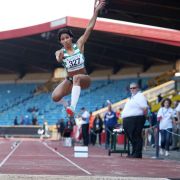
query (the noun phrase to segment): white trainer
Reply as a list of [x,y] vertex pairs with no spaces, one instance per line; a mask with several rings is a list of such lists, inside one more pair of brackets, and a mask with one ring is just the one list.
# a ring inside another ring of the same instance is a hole
[[169,156],[169,151],[165,151],[165,156]]
[[159,155],[164,155],[164,150],[161,148],[159,152],[161,154]]

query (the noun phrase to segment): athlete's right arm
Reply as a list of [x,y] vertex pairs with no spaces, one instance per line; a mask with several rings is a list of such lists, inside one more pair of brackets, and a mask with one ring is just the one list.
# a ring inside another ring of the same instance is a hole
[[59,51],[58,49],[55,53],[56,59],[59,63],[60,62],[63,60],[64,54],[62,49],[61,49]]

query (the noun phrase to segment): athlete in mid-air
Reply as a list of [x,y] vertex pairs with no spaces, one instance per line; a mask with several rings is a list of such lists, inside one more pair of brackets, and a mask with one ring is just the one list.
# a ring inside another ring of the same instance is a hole
[[91,80],[85,69],[85,59],[83,54],[84,52],[84,46],[92,31],[95,25],[98,14],[98,13],[105,5],[105,0],[96,0],[95,2],[94,11],[93,15],[89,22],[83,35],[78,39],[76,43],[72,42],[73,38],[73,34],[71,30],[67,28],[63,28],[59,30],[58,35],[58,40],[63,47],[55,52],[55,55],[58,62],[63,64],[67,72],[67,76],[55,89],[52,94],[52,99],[56,102],[60,101],[63,97],[71,93],[71,102],[70,106],[66,107],[66,111],[69,116],[73,116],[75,111],[78,100],[80,95],[81,89],[84,89],[89,87],[91,82]]

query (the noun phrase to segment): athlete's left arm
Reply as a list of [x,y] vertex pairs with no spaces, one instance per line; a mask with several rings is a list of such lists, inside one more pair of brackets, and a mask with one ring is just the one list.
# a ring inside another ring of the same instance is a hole
[[84,49],[84,45],[88,38],[89,38],[90,34],[93,29],[95,25],[99,10],[103,8],[105,5],[105,0],[96,0],[95,3],[94,13],[88,24],[84,33],[78,40],[77,43],[78,47],[82,53]]

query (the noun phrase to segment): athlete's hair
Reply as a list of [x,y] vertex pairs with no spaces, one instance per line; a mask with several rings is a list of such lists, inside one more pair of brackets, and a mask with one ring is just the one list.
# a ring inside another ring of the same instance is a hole
[[58,33],[58,42],[60,39],[62,34],[67,34],[71,37],[73,38],[74,36],[71,30],[67,28],[63,28],[59,30]]

